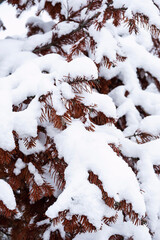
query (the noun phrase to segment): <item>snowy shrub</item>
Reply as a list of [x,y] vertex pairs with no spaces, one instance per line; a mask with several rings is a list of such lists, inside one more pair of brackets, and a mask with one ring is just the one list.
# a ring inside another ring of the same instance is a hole
[[[25,37],[17,34],[5,38],[1,37],[0,44],[0,220],[0,234],[6,238],[16,240],[111,240],[160,240],[160,156],[159,152],[160,142],[160,93],[160,4],[159,0],[93,0],[58,0],[52,1],[9,0],[5,2],[0,7],[10,4],[15,7],[20,21],[23,15],[34,9],[25,26],[27,30]],[[2,24],[7,28],[2,16],[0,21],[1,31],[6,31]]]

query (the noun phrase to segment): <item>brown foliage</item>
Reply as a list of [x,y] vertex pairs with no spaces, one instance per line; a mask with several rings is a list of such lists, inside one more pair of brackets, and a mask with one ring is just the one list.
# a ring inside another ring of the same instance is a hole
[[53,7],[52,2],[48,1],[45,1],[45,5],[44,8],[49,14],[52,18],[52,19],[56,19],[56,17],[59,17],[60,21],[66,20],[65,19],[64,15],[61,14],[61,3],[56,3]]
[[[114,199],[114,198],[109,197],[107,192],[104,191],[103,185],[101,181],[99,179],[97,175],[96,175],[91,171],[89,171],[89,177],[88,179],[90,183],[94,184],[99,187],[102,193],[102,198],[106,204],[107,205],[111,208],[115,209],[115,210],[119,211],[121,210],[124,216],[128,216],[135,225],[137,225],[141,224],[141,220],[139,219],[138,215],[132,208],[132,204],[130,203],[126,203],[125,199],[119,202],[116,202]],[[116,222],[116,217],[115,220]],[[110,220],[112,220],[111,218]]]
[[114,234],[116,235],[112,235],[109,239],[110,240],[124,240],[124,237],[118,234]]
[[141,85],[142,89],[145,90],[149,85],[149,84],[153,83],[157,88],[160,92],[160,83],[156,77],[152,76],[152,74],[148,72],[141,68],[138,68],[137,71],[137,76]]
[[4,202],[0,200],[0,215],[2,215],[6,217],[7,218],[11,217],[12,216],[16,213],[16,210],[12,210],[8,209],[4,203],[2,203]]
[[[11,228],[11,235],[13,240],[41,240],[45,231],[50,227],[51,223],[55,226],[59,223],[61,223],[66,234],[66,240],[70,240],[80,233],[91,232],[96,231],[96,228],[85,215],[71,215],[68,209],[58,213],[58,217],[51,220],[46,218],[45,213],[48,207],[56,201],[54,194],[54,188],[47,182],[43,176],[44,172],[44,167],[48,166],[50,174],[54,183],[59,191],[63,191],[66,183],[65,176],[65,170],[68,165],[63,158],[59,158],[54,139],[48,136],[46,125],[49,124],[60,130],[65,130],[73,119],[79,119],[85,124],[87,122],[86,130],[90,131],[94,131],[95,125],[113,124],[123,131],[127,126],[126,116],[120,117],[116,123],[114,118],[107,117],[101,112],[96,111],[96,106],[87,106],[83,103],[82,92],[90,92],[94,89],[103,94],[107,94],[117,87],[124,85],[121,79],[117,76],[111,79],[105,79],[104,75],[96,79],[86,79],[80,76],[73,80],[69,75],[62,80],[67,82],[71,87],[75,96],[73,99],[65,99],[62,94],[61,99],[66,111],[62,116],[58,115],[52,101],[52,91],[40,96],[39,101],[41,105],[41,113],[39,126],[37,128],[37,137],[32,136],[21,139],[14,130],[13,134],[16,146],[14,150],[10,152],[0,149],[0,177],[6,179],[15,192],[17,203],[17,210],[21,215],[20,219],[14,217],[16,211],[10,211],[0,200],[0,225],[6,229]],[[125,14],[126,8],[122,8],[114,9],[112,0],[106,1],[106,9],[102,12],[98,11],[102,5],[103,1],[99,0],[92,1],[88,0],[86,6],[82,6],[79,10],[75,11],[71,8],[67,8],[67,16],[63,15],[61,3],[52,1],[45,1],[44,9],[41,9],[36,15],[40,15],[41,11],[47,11],[52,19],[56,19],[57,23],[53,25],[51,42],[37,47],[32,51],[37,54],[44,55],[53,52],[58,53],[70,61],[78,54],[88,56],[90,53],[95,54],[97,43],[93,36],[90,36],[88,29],[93,24],[99,32],[104,27],[108,20],[112,19],[115,27],[119,26],[124,21],[130,34],[137,34],[139,25],[149,29],[152,35],[154,46],[152,50],[158,57],[160,56],[159,41],[158,39],[160,30],[154,25],[149,26],[149,18],[141,13],[133,14],[131,18],[126,18]],[[88,179],[91,184],[95,184],[100,190],[102,194],[102,199],[107,206],[114,209],[116,213],[114,216],[108,217],[104,216],[101,222],[107,225],[114,224],[118,217],[118,211],[122,212],[125,222],[127,216],[135,224],[142,224],[141,220],[136,212],[132,209],[132,204],[122,200],[118,202],[105,191],[102,182],[97,175],[89,171]],[[157,78],[143,69],[137,68],[137,77],[143,91],[152,83],[160,90],[160,84]],[[27,150],[34,148],[43,133],[45,150],[46,151],[27,155],[27,156],[19,150],[19,140],[22,140]],[[107,56],[103,56],[101,62],[95,63],[99,71],[101,67],[109,69],[116,66],[117,61],[124,62],[127,57],[116,53],[116,59],[113,63]],[[125,161],[135,174],[137,174],[136,164],[139,159],[126,157],[121,152],[118,145],[109,144],[115,153]],[[69,33],[58,35],[57,31],[59,23],[64,21],[73,22],[78,23],[78,27]],[[136,132],[132,137],[135,137],[137,143],[142,144],[155,139],[159,138],[159,136],[153,136],[147,133]],[[17,105],[13,105],[13,112],[25,111],[35,96],[28,96],[24,101]],[[28,0],[22,5],[19,0],[8,0],[8,2],[17,7],[21,12],[36,3],[32,0]],[[29,171],[28,166],[31,162],[44,181],[43,185],[38,185],[35,180],[34,174]],[[30,23],[28,26],[28,37],[35,34],[44,32],[40,26]],[[16,162],[19,157],[26,164],[19,174],[15,175],[14,171]],[[50,240],[59,240],[63,239],[58,229],[50,233]],[[150,115],[140,106],[136,106],[142,118]],[[124,236],[117,234],[111,236],[108,240],[125,240]],[[91,17],[83,19],[81,15],[83,9],[86,9],[86,17],[92,12]],[[156,174],[160,175],[160,165],[153,165]],[[69,54],[65,49],[66,44],[71,46]],[[46,219],[45,224],[38,225],[37,223]],[[123,96],[128,97],[130,93],[127,90]],[[44,69],[42,73],[47,74],[50,73]],[[126,240],[133,240],[132,236]],[[70,214],[70,218],[67,218],[67,214]],[[89,125],[87,121],[89,117]]]
[[0,164],[9,164],[11,160],[11,153],[7,151],[4,151],[4,150],[0,148]]

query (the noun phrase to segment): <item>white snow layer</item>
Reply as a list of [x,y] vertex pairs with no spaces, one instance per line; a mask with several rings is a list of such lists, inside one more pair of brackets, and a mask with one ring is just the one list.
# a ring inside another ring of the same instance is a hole
[[1,178],[0,180],[0,199],[8,209],[13,210],[16,208],[16,203],[13,191],[9,184],[3,180]]
[[152,135],[157,136],[160,134],[160,115],[152,115],[154,116],[149,116],[145,118],[140,122],[139,129],[142,132],[147,133]]
[[[46,213],[51,218],[57,216],[58,212],[68,208],[75,213],[78,212],[87,214],[93,223],[95,220],[93,216],[97,216],[97,219],[101,219],[104,213],[99,205],[102,204],[99,199],[101,198],[101,194],[96,186],[94,186],[88,182],[88,171],[91,170],[98,175],[103,184],[104,190],[108,193],[110,197],[114,197],[118,201],[126,199],[128,203],[132,203],[133,207],[133,210],[141,215],[145,215],[145,206],[143,196],[141,195],[138,183],[134,174],[125,162],[114,153],[112,149],[107,144],[107,139],[105,138],[103,133],[89,132],[85,129],[81,122],[75,120],[67,129],[55,136],[55,141],[60,157],[63,157],[68,164],[68,166],[65,172],[66,182],[66,188],[59,197],[56,203],[49,207]],[[73,198],[73,207],[72,205],[71,198]],[[80,198],[83,194],[83,200]]]
[[159,28],[160,24],[160,17],[158,8],[157,8],[152,0],[140,0],[142,1],[136,0],[129,1],[127,0],[114,0],[113,5],[116,8],[127,7],[127,13],[130,17],[131,13],[131,12],[136,13],[138,12],[148,16],[151,24],[154,24],[158,26]]
[[108,117],[116,118],[116,110],[115,105],[112,100],[108,95],[96,93],[96,92],[89,93],[87,92],[83,92],[83,103],[87,106],[94,106],[94,108],[98,111],[102,112]]
[[[43,24],[37,17],[37,22],[46,34],[38,34],[24,40],[5,39],[0,41],[0,125],[1,129],[0,140],[0,148],[11,151],[15,146],[12,131],[16,130],[20,137],[36,136],[41,110],[41,106],[37,98],[49,91],[53,93],[53,105],[58,115],[63,115],[66,110],[62,103],[61,98],[71,99],[76,97],[67,82],[68,74],[73,82],[76,77],[84,77],[89,80],[98,78],[98,72],[93,60],[98,64],[104,55],[112,60],[116,61],[116,52],[127,57],[126,61],[118,63],[109,69],[101,66],[100,75],[106,79],[117,77],[125,84],[118,87],[109,93],[109,96],[94,92],[90,93],[83,93],[83,102],[86,106],[95,104],[95,109],[113,118],[126,116],[127,127],[123,132],[112,126],[95,126],[95,133],[87,132],[80,121],[75,121],[63,132],[52,130],[47,125],[47,133],[54,137],[60,155],[69,164],[65,171],[66,185],[64,190],[58,197],[57,201],[45,213],[50,217],[56,217],[59,211],[67,209],[73,214],[87,215],[92,223],[100,229],[103,216],[109,216],[109,209],[103,202],[100,190],[95,185],[88,183],[88,171],[91,170],[98,175],[110,197],[114,197],[118,201],[125,199],[133,205],[133,209],[141,215],[147,214],[151,230],[155,233],[154,240],[159,240],[160,232],[160,181],[153,170],[153,164],[160,165],[159,150],[160,143],[159,139],[140,145],[127,139],[123,136],[129,136],[134,134],[136,130],[158,136],[160,132],[160,99],[158,90],[151,82],[146,90],[142,90],[136,72],[137,68],[141,68],[150,73],[160,82],[160,59],[151,53],[153,45],[149,31],[140,27],[137,35],[128,33],[127,27],[123,24],[115,28],[110,20],[100,31],[96,31],[92,25],[89,29],[89,33],[97,43],[96,54],[89,52],[89,58],[83,56],[76,58],[69,63],[57,53],[39,57],[29,51],[41,44],[49,43],[52,37],[51,26],[53,22]],[[135,226],[130,222],[124,222],[120,218],[114,226],[102,226],[102,230],[95,233],[87,233],[76,236],[74,240],[93,240],[109,238],[112,234],[125,233],[127,237],[134,236],[135,240],[143,239],[150,240],[151,238],[146,226]],[[114,7],[127,7],[126,16],[132,17],[132,13],[143,13],[148,16],[151,24],[160,25],[160,17],[159,12],[152,0],[114,0]],[[11,187],[4,181],[0,179],[0,198],[9,209],[14,209],[16,205],[14,196]],[[107,143],[114,143],[119,146],[124,155],[137,158],[138,180],[131,169],[123,160],[114,153]],[[87,4],[87,0],[67,0],[57,0],[52,3],[62,2],[64,7],[62,13],[67,17],[67,10],[71,8],[75,11]],[[12,112],[12,104],[17,105],[30,96],[35,96],[28,108],[18,112]],[[43,145],[38,139],[36,148],[27,150],[22,140],[19,140],[20,149],[25,155],[45,150]],[[57,31],[60,34],[67,33],[76,28],[78,24],[66,22],[59,24]],[[28,168],[39,185],[43,184],[43,179],[39,178],[38,171],[29,163]],[[25,166],[21,159],[18,159],[15,165],[14,174],[18,175]],[[148,114],[153,115],[142,119],[135,106],[141,106]],[[40,8],[43,8],[44,0],[40,4]],[[159,0],[153,0],[159,6]]]
[[[53,106],[59,115],[63,115],[66,110],[62,103],[61,98],[63,95],[67,100],[75,97],[69,85],[61,80],[65,79],[69,74],[72,79],[82,76],[89,80],[94,79],[98,77],[98,72],[96,66],[90,58],[84,57],[79,57],[68,63],[58,54],[51,54],[37,58],[36,55],[28,52],[20,52],[23,46],[21,41],[8,39],[0,41],[0,46],[1,54],[0,61],[2,61],[0,68],[0,73],[2,77],[0,79],[0,113],[1,111],[0,120],[1,131],[0,140],[0,148],[7,150],[11,150],[15,147],[12,132],[14,130],[22,137],[33,136],[31,137],[36,137],[37,133],[37,127],[41,111],[41,105],[38,100],[39,97],[49,91],[53,92]],[[28,97],[35,96],[31,103],[29,104],[28,108],[18,112],[12,112],[12,104],[17,105],[24,101]],[[45,70],[49,71],[48,76],[42,72]],[[54,86],[54,78],[57,86]],[[7,69],[7,63],[9,63],[9,67]],[[23,147],[21,143],[21,150]]]

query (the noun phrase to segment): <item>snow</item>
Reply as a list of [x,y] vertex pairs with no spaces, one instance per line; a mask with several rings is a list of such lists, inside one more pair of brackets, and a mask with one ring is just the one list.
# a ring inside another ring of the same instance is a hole
[[143,226],[136,226],[130,222],[125,222],[120,224],[120,223],[109,226],[103,225],[101,230],[96,232],[90,233],[82,233],[77,235],[74,239],[75,240],[98,240],[96,239],[106,240],[107,237],[109,239],[112,235],[119,234],[123,236],[124,235],[128,237],[134,237],[135,240],[143,239],[150,240],[151,240],[150,234],[149,233],[147,227]]
[[93,25],[89,28],[89,32],[90,34],[94,39],[97,43],[97,47],[95,55],[95,60],[98,64],[101,61],[103,56],[107,56],[110,60],[111,61],[117,60],[116,59],[116,50],[118,49],[117,44],[117,43],[114,37],[110,31],[104,27],[99,31],[99,34],[97,34],[97,32],[94,26]]
[[51,42],[52,36],[52,31],[48,31],[50,32],[47,32],[43,34],[38,34],[31,36],[28,38],[26,40],[23,45],[23,50],[26,51],[33,51],[37,46],[49,44]]
[[[55,136],[55,142],[59,153],[59,157],[63,157],[68,164],[68,166],[65,172],[66,183],[66,187],[59,197],[55,204],[54,204],[47,210],[46,215],[52,218],[57,216],[58,212],[68,208],[74,213],[77,211],[82,213],[86,212],[92,223],[94,219],[91,214],[95,215],[98,222],[102,217],[102,207],[95,206],[96,199],[101,197],[97,195],[93,196],[94,190],[88,190],[94,187],[87,182],[88,175],[88,171],[91,170],[98,175],[100,179],[103,183],[104,189],[108,193],[110,197],[114,197],[118,201],[126,199],[128,203],[132,203],[133,209],[141,215],[145,215],[145,207],[144,200],[142,196],[135,176],[131,170],[124,161],[115,154],[107,144],[106,140],[103,133],[92,133],[87,131],[79,121],[73,121],[71,125],[65,130]],[[77,199],[76,204],[76,211],[70,201],[71,197]],[[94,212],[90,210],[89,206],[93,209],[99,212]],[[81,202],[81,195],[83,193],[83,201]],[[95,198],[95,201],[91,200]],[[98,191],[97,187],[95,187]]]
[[158,24],[160,20],[159,12],[157,8],[154,4],[152,0],[140,0],[142,1],[137,0],[133,0],[130,2],[127,0],[114,0],[113,6],[116,8],[127,7],[127,12],[129,16],[132,13],[130,12],[137,13],[142,13],[150,18],[149,19],[149,20],[151,24],[154,24],[158,26],[159,28],[159,24]]
[[61,22],[57,25],[56,30],[56,31],[58,35],[58,37],[59,37],[63,35],[68,34],[73,31],[77,28],[78,28],[79,24],[78,23],[66,21],[67,22]]
[[[53,92],[52,98],[53,106],[57,112],[58,115],[62,115],[67,111],[61,100],[62,96],[68,99],[74,98],[74,94],[67,82],[62,82],[62,79],[66,78],[69,74],[72,79],[83,75],[85,78],[90,80],[98,77],[98,73],[96,65],[94,64],[92,60],[86,57],[80,57],[68,63],[64,59],[64,58],[57,54],[51,54],[37,58],[35,54],[24,52],[16,53],[22,49],[22,41],[10,40],[2,40],[0,46],[2,49],[2,56],[4,56],[4,61],[1,66],[2,70],[2,76],[0,79],[0,111],[1,109],[0,123],[3,128],[0,137],[0,147],[7,150],[11,150],[15,147],[12,130],[15,130],[22,138],[28,136],[37,137],[37,130],[38,120],[41,114],[41,105],[38,100],[41,95],[51,91]],[[12,112],[12,104],[17,105],[30,96],[35,96],[34,98],[27,108],[19,112]],[[47,76],[41,71],[48,69],[51,73]],[[39,149],[37,146],[37,151],[44,149],[39,141]],[[53,86],[53,78],[56,79],[57,86]],[[9,44],[9,48],[4,47],[4,43]],[[8,71],[7,69],[6,62],[10,63]],[[21,149],[24,149],[22,142],[20,143]],[[12,46],[14,50],[10,52],[9,51]],[[8,75],[10,71],[14,73]],[[33,150],[28,151],[32,152]]]
[[158,115],[152,115],[154,116],[149,116],[145,118],[140,122],[139,126],[139,130],[142,132],[144,132],[152,135],[157,136],[160,134],[160,116]]
[[[18,112],[13,112],[13,117],[14,125],[13,127],[18,134],[22,137],[24,136],[28,136],[33,135],[31,136],[36,137],[37,135],[37,124],[38,118],[40,115],[40,102],[39,104],[38,101],[35,102],[36,99],[32,101],[32,102],[28,107],[28,108],[22,111],[17,113]],[[38,113],[39,113],[39,114],[35,114]],[[25,129],[24,127],[25,125]]]
[[35,147],[27,149],[24,143],[23,139],[19,140],[19,147],[20,151],[24,153],[26,156],[32,154],[36,153],[34,152],[39,153],[45,151],[45,148],[43,144],[38,140],[35,141],[36,145]]
[[34,175],[34,179],[37,185],[39,186],[43,185],[44,182],[41,176],[38,172],[38,171],[32,163],[30,162],[28,165],[28,169],[30,173]]
[[[54,196],[57,198],[56,202],[47,209],[46,214],[49,218],[57,217],[59,212],[68,209],[68,220],[73,214],[86,215],[91,223],[97,227],[97,232],[77,235],[73,240],[103,240],[115,234],[121,234],[128,238],[132,236],[135,240],[143,239],[151,240],[149,229],[155,233],[152,240],[159,240],[160,232],[160,177],[155,172],[153,165],[160,165],[159,151],[160,139],[153,138],[148,142],[141,144],[137,144],[135,133],[146,133],[158,137],[160,133],[160,102],[159,91],[153,79],[146,75],[149,82],[146,90],[142,89],[137,73],[137,68],[142,69],[155,77],[160,83],[160,58],[153,54],[153,42],[149,29],[138,26],[138,34],[129,34],[127,28],[123,22],[116,28],[109,19],[101,30],[97,31],[94,24],[90,26],[88,32],[93,38],[96,44],[94,53],[88,48],[89,58],[83,55],[75,56],[73,60],[69,62],[63,57],[55,53],[39,56],[31,52],[37,47],[50,43],[54,32],[59,36],[70,33],[80,25],[76,22],[70,21],[62,21],[55,26],[57,19],[52,21],[48,16],[44,22],[43,14],[35,18],[35,9],[21,16],[20,20],[15,19],[15,9],[10,7],[6,4],[1,4],[0,15],[8,30],[0,33],[0,124],[1,128],[0,141],[0,148],[10,151],[16,148],[12,132],[16,131],[19,136],[19,149],[25,156],[46,151],[44,136],[38,137],[35,148],[27,149],[24,143],[25,137],[37,137],[37,127],[40,125],[45,127],[48,135],[54,139],[60,158],[64,157],[65,161],[68,165],[65,171],[66,184],[63,191],[55,188]],[[89,117],[86,113],[87,122],[83,124],[80,120],[71,119],[72,121],[64,131],[57,130],[48,122],[40,123],[41,110],[45,105],[39,102],[39,97],[51,91],[51,104],[57,115],[62,116],[67,111],[64,101],[76,98],[70,83],[79,78],[87,80],[97,80],[99,76],[109,80],[115,77],[122,81],[122,85],[114,88],[109,94],[99,94],[96,90],[83,92],[77,96],[82,97],[81,102],[86,106],[91,106],[95,110],[103,113],[108,117],[116,119],[126,116],[126,126],[125,130],[119,130],[112,124],[105,124],[101,126],[94,124],[95,132],[89,132],[84,128],[91,123]],[[147,226],[136,226],[127,218],[125,223],[122,214],[119,210],[117,222],[108,227],[102,223],[103,216],[115,216],[115,210],[108,207],[102,199],[102,194],[99,188],[88,181],[88,171],[93,171],[100,179],[106,192],[118,202],[125,199],[127,203],[131,203],[135,212],[141,217],[147,215]],[[151,0],[140,1],[114,0],[113,4],[115,8],[127,7],[126,16],[131,17],[133,13],[139,12],[149,17],[150,24],[154,24],[159,27],[160,17],[158,9]],[[37,185],[41,186],[46,181],[54,186],[54,177],[48,175],[49,165],[45,166],[43,177],[38,171],[32,162],[24,163],[21,158],[17,158],[13,172],[17,178],[22,170],[27,166]],[[14,194],[9,184],[1,179],[0,184],[0,200],[11,210],[15,209],[16,205]],[[87,0],[81,1],[65,0],[57,0],[51,4],[62,3],[62,12],[67,18],[70,10],[76,11],[87,4]],[[124,160],[116,154],[108,144],[115,144],[126,157],[136,159],[135,167],[137,171],[137,176]],[[41,27],[44,32],[26,38],[25,20],[29,17],[27,24],[33,23]],[[65,232],[61,224],[52,225],[46,229],[43,236],[45,240],[49,239],[49,234],[57,229],[61,232],[62,237],[65,238]],[[115,64],[109,69],[102,65],[98,71],[96,64],[101,62],[104,56],[108,57]],[[32,101],[17,112],[13,112],[13,105],[20,105],[28,97],[33,97]],[[119,62],[115,59],[117,53],[127,58],[124,62]],[[86,8],[80,16],[80,21],[86,20],[89,15],[85,16]],[[150,116],[144,116],[137,110],[138,105]],[[45,1],[41,0],[39,6],[39,10],[43,8]],[[105,4],[105,0],[101,10],[101,19]],[[155,0],[156,5],[160,6],[159,0]],[[66,45],[64,49],[68,49],[72,46]],[[17,26],[16,32],[13,26]],[[11,36],[4,39],[7,35]]]
[[[23,42],[24,41],[12,39],[10,38],[11,39],[0,40],[0,49],[1,53],[0,57],[0,61],[3,62],[3,60],[7,59],[7,57],[13,53],[13,54],[18,53],[21,49]],[[13,65],[13,62],[12,63]]]
[[[4,0],[1,4],[0,10],[0,14],[2,22],[5,23],[6,30],[4,31],[0,31],[0,39],[4,39],[7,37],[15,37],[19,39],[20,38],[25,37],[27,33],[27,29],[25,26],[29,19],[39,19],[35,16],[36,14],[36,6],[29,8],[21,13],[20,17],[17,17],[16,14],[17,14],[16,7],[14,7],[10,4],[9,4],[5,1]],[[48,13],[47,12],[43,12],[41,15],[41,19],[46,23],[42,24],[47,32],[51,25],[51,19]]]
[[12,115],[12,100],[10,94],[9,96],[9,91],[6,91],[2,89],[1,91],[0,89],[0,107],[1,111],[0,120],[1,131],[0,138],[0,147],[3,149],[8,150],[12,150],[15,146],[13,137],[12,133],[13,125],[13,119],[11,115]]
[[[74,59],[69,63],[64,62],[64,66],[65,72],[67,68],[67,73],[63,72],[63,70],[62,69],[63,76],[67,76],[69,73],[72,78],[73,78],[85,76],[88,80],[95,79],[99,78],[98,77],[98,73],[97,68],[93,61],[90,58],[86,57],[79,57]],[[65,66],[66,64],[66,68]]]
[[53,222],[49,228],[46,228],[48,229],[44,232],[43,237],[43,239],[48,240],[50,240],[50,236],[51,232],[53,232],[57,230],[59,230],[59,231],[61,235],[61,237],[65,238],[65,232],[63,226],[61,224],[57,224],[55,227],[53,224]]
[[45,22],[39,17],[32,17],[28,18],[28,19],[26,23],[26,25],[27,27],[30,23],[33,27],[37,27],[37,26],[41,28],[43,31],[44,32],[52,31],[51,30],[54,25],[55,25],[55,21],[49,21]]
[[1,19],[5,24],[6,30],[4,31],[0,31],[0,38],[5,38],[8,36],[14,36],[12,37],[19,36],[23,37],[26,35],[27,31],[27,30],[25,27],[26,20],[27,20],[29,16],[33,16],[34,15],[36,10],[35,7],[31,8],[32,9],[25,12],[18,18],[16,16],[16,8],[4,1],[5,2],[1,3],[0,12]]
[[139,173],[138,176],[140,180],[142,183],[141,185],[144,191],[144,195],[146,203],[147,212],[149,219],[150,228],[151,228],[154,232],[157,226],[159,214],[160,204],[160,183],[157,177],[154,172],[151,161],[150,160],[150,156],[149,156],[145,153],[144,153],[141,158],[141,160],[138,164]]
[[11,187],[8,183],[1,179],[0,180],[0,199],[8,209],[13,210],[16,208],[16,203],[13,191]]
[[18,158],[15,164],[15,168],[14,171],[13,171],[16,176],[20,174],[22,169],[26,167],[26,165],[22,160],[21,158]]
[[100,94],[95,92],[90,93],[86,92],[84,92],[82,96],[83,96],[83,103],[87,106],[95,106],[94,108],[98,111],[103,112],[107,117],[116,118],[116,109],[114,104],[111,98],[108,96],[104,94]]
[[72,89],[70,85],[68,83],[64,82],[60,85],[60,90],[62,93],[62,94],[65,98],[66,99],[71,99],[75,97],[75,94],[74,94]]
[[81,8],[87,5],[87,0],[82,0],[84,1],[78,0],[76,0],[76,2],[73,0],[54,0],[56,1],[52,2],[53,6],[57,3],[61,3],[64,7],[62,8],[61,13],[65,15],[66,19],[68,16],[70,8],[71,9],[74,11],[80,10],[78,9]]
[[140,180],[141,184],[141,189],[142,189],[144,193],[143,192],[148,218],[149,216],[149,224],[152,231],[155,231],[159,223],[158,222],[159,213],[160,205],[160,183],[159,178],[155,175],[153,167],[153,164],[159,165],[160,164],[159,157],[159,151],[160,141],[159,139],[140,145],[137,144],[132,142],[131,141],[126,139],[127,140],[121,141],[121,149],[123,153],[124,154],[129,157],[133,157],[141,159],[137,162],[138,174],[138,179]]

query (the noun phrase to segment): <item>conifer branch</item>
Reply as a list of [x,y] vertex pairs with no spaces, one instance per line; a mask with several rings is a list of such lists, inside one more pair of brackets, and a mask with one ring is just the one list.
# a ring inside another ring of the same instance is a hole
[[[75,33],[76,33],[85,28],[89,23],[100,15],[100,12],[97,13],[90,18],[80,23],[78,27],[74,30],[72,31],[68,34],[63,37],[67,38]],[[57,42],[57,40],[60,40],[56,38],[57,39],[53,39],[52,42],[41,47],[37,48],[36,47],[33,51],[33,53],[38,53],[42,51],[48,50],[49,48],[53,46],[58,47]]]

